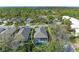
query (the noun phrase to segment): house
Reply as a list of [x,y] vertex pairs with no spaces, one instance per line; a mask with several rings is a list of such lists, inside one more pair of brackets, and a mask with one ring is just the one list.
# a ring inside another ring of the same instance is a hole
[[28,26],[20,28],[19,32],[15,34],[14,40],[11,42],[11,45],[12,49],[16,50],[21,44],[21,42],[27,41],[29,37],[30,29],[30,27],[26,27]]
[[12,20],[8,19],[7,18],[7,22],[10,22]]
[[8,27],[8,28],[1,32],[0,34],[0,38],[7,39],[11,37],[16,30],[16,27]]
[[14,51],[15,50],[20,46],[20,41],[18,40],[13,40],[11,43],[11,47]]
[[71,20],[71,26],[70,24],[71,29],[73,29],[75,31],[75,35],[73,36],[79,36],[79,20],[75,18],[71,17],[70,22]]
[[79,20],[73,17],[65,16],[64,17],[63,15],[62,20],[69,20],[71,23],[71,28],[75,25],[79,26],[77,25],[79,25]]
[[71,25],[73,24],[70,25],[71,29],[78,29],[79,27],[79,25]]
[[23,18],[18,18],[17,17],[16,22],[21,23],[22,19]]
[[43,15],[42,15],[38,17],[39,19],[44,20],[42,19],[47,19],[47,16]]
[[26,19],[26,24],[29,24],[32,19],[30,18],[26,18],[25,21]]
[[70,20],[71,24],[70,26],[72,30],[73,29],[75,32],[74,36],[79,36],[79,20],[73,17],[65,16],[62,17],[63,21],[64,19],[68,20],[66,19]]
[[79,25],[79,20],[75,18],[72,17],[70,18],[71,24],[75,25]]
[[10,19],[6,20],[11,23],[16,23],[16,18],[12,18]]
[[62,20],[67,20],[71,18],[68,16],[62,16]]
[[44,27],[40,27],[38,28],[37,28],[35,33],[34,36],[34,40],[35,44],[47,44],[48,42],[48,36],[45,28]]
[[3,22],[0,26],[5,26],[8,22],[7,21],[3,21]]
[[75,52],[75,47],[73,45],[69,44],[65,44],[64,47],[64,52]]
[[51,19],[51,21],[54,25],[55,24],[58,22],[58,19],[54,17],[54,19]]
[[23,41],[27,41],[29,37],[30,29],[30,27],[26,27],[28,26],[25,27],[20,29],[18,33],[15,35],[15,39]]
[[4,28],[0,28],[0,33],[5,30]]

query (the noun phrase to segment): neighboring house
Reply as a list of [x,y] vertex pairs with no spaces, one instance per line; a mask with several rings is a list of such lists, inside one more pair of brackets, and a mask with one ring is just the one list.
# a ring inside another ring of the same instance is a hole
[[5,24],[7,24],[8,23],[6,19],[5,21],[2,22]]
[[73,24],[70,25],[71,29],[79,29],[79,25],[71,25]]
[[16,30],[16,27],[10,27],[0,33],[0,38],[6,39],[11,37]]
[[20,46],[20,41],[18,40],[13,40],[11,43],[11,47],[14,51],[15,50]]
[[26,18],[26,24],[29,24],[32,19],[30,18]]
[[57,20],[59,19],[55,18],[51,20],[53,24],[55,24],[59,21]]
[[15,35],[15,39],[22,41],[27,41],[29,37],[30,29],[30,27],[23,27],[25,28],[21,28],[17,34]]
[[[0,26],[4,26],[9,22],[5,21],[2,21],[0,20],[1,25]],[[3,23],[2,24],[2,22],[3,22]]]
[[79,25],[79,20],[75,18],[72,17],[70,18],[71,24],[75,25]]
[[12,19],[7,19],[8,22],[14,23],[18,22],[21,23],[22,19],[23,18],[10,18]]
[[10,22],[12,20],[8,19],[7,18],[7,22]]
[[75,25],[79,25],[79,20],[73,17],[65,16],[64,17],[63,15],[62,20],[70,20],[71,24],[71,28]]
[[9,21],[7,22],[16,23],[16,18],[12,18],[7,20]]
[[67,16],[63,16],[62,18],[64,21],[64,19],[68,20],[66,19],[70,20],[71,24],[70,26],[72,30],[73,29],[75,32],[74,36],[79,36],[79,20],[75,18]]
[[70,24],[71,28],[72,29],[75,31],[75,35],[73,36],[79,36],[79,20],[75,18],[72,17],[70,20],[71,22],[71,26]]
[[16,22],[21,23],[22,19],[23,18],[18,18],[17,17]]
[[47,19],[47,16],[43,15],[39,16],[38,18],[42,20],[43,19]]
[[66,20],[70,19],[70,16],[62,16],[62,20]]
[[19,32],[15,34],[14,40],[11,42],[11,46],[15,51],[21,44],[21,42],[27,41],[29,39],[30,27],[27,27],[27,26],[23,28],[20,28]]
[[43,27],[41,27],[37,29],[34,35],[34,40],[35,44],[47,44],[48,42],[48,36],[45,28]]
[[0,28],[0,33],[5,30],[4,28]]
[[73,45],[69,44],[65,44],[64,47],[64,52],[75,52],[75,47]]

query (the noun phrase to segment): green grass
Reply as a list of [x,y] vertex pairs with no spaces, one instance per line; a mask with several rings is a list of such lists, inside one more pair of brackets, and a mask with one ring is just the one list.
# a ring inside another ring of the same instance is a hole
[[79,48],[74,49],[78,52],[79,52]]

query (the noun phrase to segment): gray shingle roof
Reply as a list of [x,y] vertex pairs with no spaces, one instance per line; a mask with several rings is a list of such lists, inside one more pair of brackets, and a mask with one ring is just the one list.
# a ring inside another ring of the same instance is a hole
[[27,18],[26,21],[27,24],[31,22],[29,21],[33,20],[31,18]]
[[39,29],[38,27],[38,31],[37,29],[34,35],[34,38],[48,38],[47,32],[46,31],[44,27],[40,27]]
[[0,28],[0,33],[5,30],[4,28]]
[[18,40],[15,40],[11,42],[11,46],[13,49],[17,49],[18,48],[20,44]]
[[9,37],[16,31],[16,27],[12,27],[8,28],[0,33],[0,36],[5,37]]
[[19,39],[20,36],[20,39],[23,39],[23,41],[29,40],[28,39],[30,31],[30,28],[24,27],[26,28],[21,28],[17,34],[15,36],[16,39]]

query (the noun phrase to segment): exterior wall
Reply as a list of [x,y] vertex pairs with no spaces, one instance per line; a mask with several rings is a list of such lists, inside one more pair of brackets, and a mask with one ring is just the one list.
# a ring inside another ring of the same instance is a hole
[[34,40],[35,44],[47,44],[48,43],[48,39],[46,38],[35,38],[35,42]]

